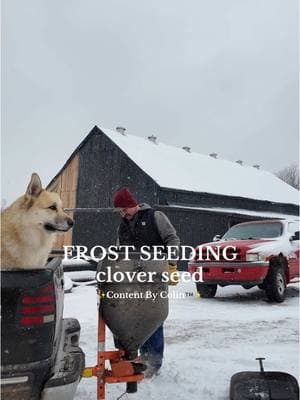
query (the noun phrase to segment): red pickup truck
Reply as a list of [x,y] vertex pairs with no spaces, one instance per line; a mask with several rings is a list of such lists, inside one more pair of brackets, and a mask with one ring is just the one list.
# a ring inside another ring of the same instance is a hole
[[[265,291],[267,296],[270,301],[280,302],[284,301],[286,292],[286,285],[299,276],[299,218],[278,220],[265,220],[242,223],[233,226],[221,237],[217,235],[212,243],[207,243],[199,247],[194,260],[189,263],[188,269],[191,274],[195,274],[196,288],[202,298],[211,298],[215,296],[217,289],[217,285],[223,286],[232,285],[241,285],[246,289],[257,286]],[[213,255],[217,253],[217,249],[220,256],[217,261]],[[229,251],[228,258],[224,251],[226,247]]]

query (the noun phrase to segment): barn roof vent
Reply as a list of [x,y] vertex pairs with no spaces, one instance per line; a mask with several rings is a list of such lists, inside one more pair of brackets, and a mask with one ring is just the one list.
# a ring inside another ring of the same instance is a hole
[[245,163],[241,160],[237,160],[236,163],[240,164],[241,166]]
[[118,126],[117,128],[116,126],[116,131],[124,136],[127,134],[125,134],[126,128],[124,127]]
[[260,169],[260,165],[256,164],[255,165],[254,163],[253,168],[255,168],[259,170]]
[[153,135],[149,136],[148,135],[148,140],[156,144],[157,144],[157,137]]
[[191,153],[191,147],[187,146],[183,146],[182,149],[189,153]]
[[218,155],[217,153],[210,153],[209,156],[213,158],[217,159]]

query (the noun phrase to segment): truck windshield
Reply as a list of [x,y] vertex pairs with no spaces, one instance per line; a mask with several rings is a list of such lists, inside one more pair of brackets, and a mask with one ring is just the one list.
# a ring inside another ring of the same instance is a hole
[[229,240],[232,239],[247,240],[256,239],[271,238],[275,238],[281,236],[283,227],[280,222],[272,222],[268,223],[250,223],[241,225],[237,225],[230,228],[221,239]]

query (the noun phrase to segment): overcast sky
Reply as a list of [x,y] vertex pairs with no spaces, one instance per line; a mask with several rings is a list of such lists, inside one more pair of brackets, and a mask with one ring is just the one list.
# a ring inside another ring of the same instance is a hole
[[95,124],[109,128],[121,125],[127,128],[128,133],[143,136],[154,134],[162,141],[179,147],[187,145],[195,151],[207,154],[215,151],[219,156],[233,161],[240,159],[251,165],[255,163],[270,171],[276,171],[298,160],[298,53],[298,19],[297,0],[102,0],[2,0],[3,33],[2,72],[2,197],[10,201],[23,192],[32,171],[43,171],[44,160],[51,160],[54,175],[61,167],[57,155],[75,148]]

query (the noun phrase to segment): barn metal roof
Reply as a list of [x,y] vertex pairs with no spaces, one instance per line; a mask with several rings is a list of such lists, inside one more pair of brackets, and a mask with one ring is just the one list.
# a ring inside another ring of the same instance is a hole
[[60,171],[50,182],[49,186],[89,139],[91,135],[103,133],[161,187],[165,188],[247,198],[289,204],[299,204],[299,191],[284,182],[270,172],[234,162],[194,152],[189,152],[181,148],[169,145],[156,140],[149,140],[148,138],[119,132],[113,130],[95,126],[91,132],[87,135],[73,152]]
[[184,149],[165,144],[159,141],[155,142],[146,138],[129,134],[122,134],[116,131],[102,128],[100,129],[145,172],[161,187],[190,191],[225,195],[292,204],[298,204],[299,198],[299,191],[284,182],[270,172],[234,162],[194,152],[188,152]]

